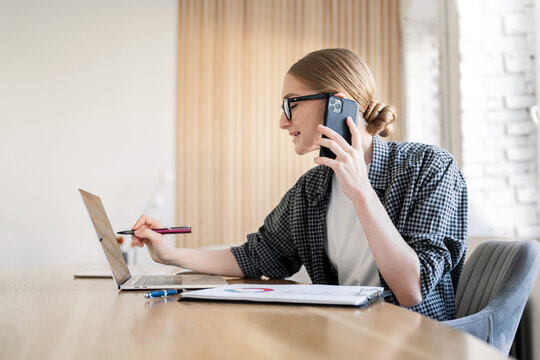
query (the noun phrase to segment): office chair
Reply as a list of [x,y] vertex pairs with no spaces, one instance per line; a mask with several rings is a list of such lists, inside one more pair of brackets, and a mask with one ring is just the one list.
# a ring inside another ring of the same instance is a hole
[[456,329],[473,335],[485,341],[506,355],[508,355],[524,308],[536,278],[540,265],[540,245],[535,241],[491,241],[482,242],[466,262],[456,293],[456,319],[442,322]]

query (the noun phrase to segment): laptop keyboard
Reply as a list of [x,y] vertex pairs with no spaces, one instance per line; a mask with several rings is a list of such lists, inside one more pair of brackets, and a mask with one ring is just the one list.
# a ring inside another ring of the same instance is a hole
[[182,275],[176,276],[156,275],[158,276],[142,276],[132,285],[139,286],[162,285],[182,285]]

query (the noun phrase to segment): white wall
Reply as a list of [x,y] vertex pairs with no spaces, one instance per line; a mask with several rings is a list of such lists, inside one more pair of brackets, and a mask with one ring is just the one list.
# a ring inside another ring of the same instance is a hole
[[[147,205],[162,173],[175,170],[175,140],[177,36],[177,4],[176,0],[142,1],[126,0],[14,1],[0,0],[0,242],[0,266],[25,265],[44,265],[103,261],[103,255],[77,189],[82,188],[101,196],[115,230],[130,228]],[[174,225],[174,181],[162,189],[165,200],[162,206],[150,212],[168,225]],[[148,261],[146,253],[141,251],[140,262]]]
[[401,0],[400,5],[400,16],[403,74],[403,94],[404,98],[401,116],[405,118],[404,126],[401,130],[405,141],[417,142],[437,145],[441,145],[440,134],[439,72],[439,39],[438,2],[433,0]]

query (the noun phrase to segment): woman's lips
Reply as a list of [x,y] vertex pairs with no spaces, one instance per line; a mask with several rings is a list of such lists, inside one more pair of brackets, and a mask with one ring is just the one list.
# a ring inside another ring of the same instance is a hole
[[293,140],[292,141],[294,142],[300,133],[301,132],[293,132],[289,134],[293,137]]

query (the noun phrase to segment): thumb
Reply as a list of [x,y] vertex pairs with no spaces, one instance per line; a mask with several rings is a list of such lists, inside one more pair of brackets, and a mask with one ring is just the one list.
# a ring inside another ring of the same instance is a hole
[[158,233],[148,228],[144,227],[135,231],[135,236],[139,238],[140,239],[147,239],[151,241],[152,242],[157,241],[161,235]]

